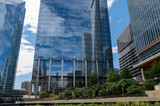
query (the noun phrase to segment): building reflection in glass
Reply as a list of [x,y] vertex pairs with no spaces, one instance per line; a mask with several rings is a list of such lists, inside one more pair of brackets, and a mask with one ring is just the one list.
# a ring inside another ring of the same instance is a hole
[[[35,56],[35,60],[39,58],[43,57],[42,61],[45,61],[46,67],[45,66],[46,72],[46,78],[44,74],[42,77],[47,79],[49,75],[49,58],[53,58],[52,65],[51,76],[51,89],[59,87],[68,87],[72,88],[73,82],[73,60],[71,59],[76,59],[75,64],[75,70],[76,82],[79,78],[84,84],[84,78],[85,74],[84,69],[84,59],[88,60],[87,61],[87,76],[91,72],[96,72],[96,67],[95,60],[99,61],[98,67],[99,71],[99,75],[103,76],[107,69],[113,68],[113,63],[111,42],[108,13],[107,4],[106,0],[41,0],[40,10],[39,17],[38,29],[36,41]],[[33,78],[32,79],[33,83],[35,82],[34,77],[36,77],[35,71],[37,66],[37,61],[34,62]],[[63,81],[60,79],[63,78]],[[42,65],[44,64],[39,64]]]

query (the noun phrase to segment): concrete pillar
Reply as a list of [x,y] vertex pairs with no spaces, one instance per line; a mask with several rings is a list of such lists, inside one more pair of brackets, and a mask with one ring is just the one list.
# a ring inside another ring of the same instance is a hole
[[49,58],[50,63],[49,64],[49,72],[48,85],[48,91],[50,91],[51,81],[51,76],[52,64],[52,58]]
[[37,71],[36,84],[36,88],[35,95],[36,99],[38,95],[39,81],[39,77],[40,65],[40,61],[41,61],[39,57],[38,59],[38,67]]
[[143,81],[145,81],[146,80],[144,74],[144,69],[142,67],[141,72]]
[[76,59],[73,59],[73,88],[75,88],[75,63]]
[[62,57],[61,64],[61,87],[63,87],[63,71],[64,59]]
[[88,60],[84,59],[84,65],[85,77],[85,87],[87,88],[88,87],[87,74],[87,61]]
[[96,61],[96,72],[98,76],[99,73],[99,63],[98,59],[94,60]]

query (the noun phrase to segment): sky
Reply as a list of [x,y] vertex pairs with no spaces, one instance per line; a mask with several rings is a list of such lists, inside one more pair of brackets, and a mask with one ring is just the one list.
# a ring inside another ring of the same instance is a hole
[[[16,76],[15,89],[20,89],[21,87],[21,82],[26,81],[31,81],[32,75],[33,62],[35,45],[36,36],[38,20],[39,12],[40,0],[23,0],[26,1],[26,7],[25,5],[26,10],[26,14],[24,23],[23,32],[20,49],[20,53],[18,63],[17,71]],[[112,46],[114,62],[114,67],[119,69],[119,64],[117,46],[117,42],[116,40],[117,38],[127,26],[130,22],[127,4],[127,0],[108,0],[109,15],[110,23],[111,34],[112,42]]]

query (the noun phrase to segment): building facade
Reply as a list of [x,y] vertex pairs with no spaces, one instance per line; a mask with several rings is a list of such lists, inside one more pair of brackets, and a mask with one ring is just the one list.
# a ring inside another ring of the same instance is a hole
[[[36,86],[40,86],[42,92],[47,87],[42,87],[40,83],[43,82],[49,87],[47,88],[52,90],[59,87],[63,88],[68,87],[72,88],[75,87],[75,83],[80,79],[83,83],[88,84],[84,78],[86,76],[91,72],[96,72],[100,75],[104,75],[108,68],[113,68],[113,63],[111,41],[109,25],[108,11],[107,6],[107,0],[71,0],[67,1],[63,0],[41,0],[39,18],[37,35],[36,39],[35,58],[32,80],[34,84],[34,89],[36,84],[37,78],[37,72],[44,68],[42,66],[45,62],[46,72],[45,76],[40,74],[39,84]],[[38,63],[38,57],[41,60]],[[97,64],[94,62],[97,61]],[[99,18],[95,17],[99,16]]]
[[0,67],[2,75],[1,79],[1,83],[5,91],[12,91],[14,87],[15,76],[16,72],[17,63],[19,52],[20,45],[22,33],[24,19],[25,13],[25,2],[24,2],[20,0],[0,0],[0,38]]
[[[146,68],[150,67],[151,63],[155,60],[160,60],[160,13],[159,15],[160,7],[160,0],[128,0],[128,5],[131,22],[132,26],[134,39],[135,43],[136,52],[138,56],[139,60],[139,62],[133,67],[136,68],[140,68],[142,69],[142,73]],[[143,78],[144,80],[144,77]]]
[[138,61],[138,55],[137,57],[136,52],[134,44],[133,36],[132,27],[130,23],[120,35],[117,39],[117,43],[119,56],[120,72],[121,71],[126,67],[130,70],[132,75],[133,75],[133,77],[141,76],[141,70],[139,69],[134,69],[133,67]]
[[29,94],[31,86],[31,82],[27,81],[25,81],[21,83],[21,89],[26,91],[27,94]]

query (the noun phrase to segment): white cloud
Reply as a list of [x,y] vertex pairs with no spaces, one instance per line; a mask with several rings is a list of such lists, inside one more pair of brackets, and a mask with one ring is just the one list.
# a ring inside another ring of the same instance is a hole
[[110,9],[115,1],[119,1],[117,0],[109,0],[107,1],[108,3],[108,8]]
[[112,51],[114,54],[119,52],[118,51],[117,45],[116,47],[112,47]]
[[39,12],[40,0],[23,0],[26,1],[26,7],[25,5],[26,11],[26,12],[24,24],[24,30],[26,31],[27,30],[32,32],[35,33],[37,32],[37,28],[38,22]]
[[118,19],[118,23],[121,23],[122,22],[121,18],[119,21]]
[[109,21],[111,22],[112,21],[112,17],[110,15],[109,17]]
[[24,75],[28,73],[32,72],[33,65],[34,53],[34,48],[31,44],[30,42],[25,39],[25,35],[22,36],[22,41],[20,49],[20,53],[18,63],[17,73],[16,76]]

